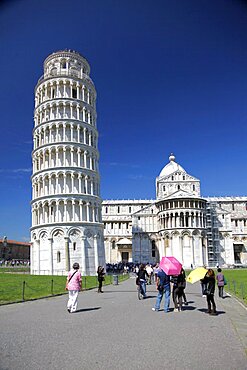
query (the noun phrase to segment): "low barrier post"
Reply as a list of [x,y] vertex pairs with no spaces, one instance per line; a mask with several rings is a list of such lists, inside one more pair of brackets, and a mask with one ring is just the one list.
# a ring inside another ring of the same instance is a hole
[[54,282],[52,278],[51,283],[51,295],[54,295],[53,286],[54,288]]
[[23,281],[22,292],[22,301],[25,301],[25,283],[26,285],[25,281]]

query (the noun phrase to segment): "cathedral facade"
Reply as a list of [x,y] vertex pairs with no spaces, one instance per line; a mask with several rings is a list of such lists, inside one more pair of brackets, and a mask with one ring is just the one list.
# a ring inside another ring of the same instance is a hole
[[171,155],[168,163],[162,170],[156,180],[156,200],[104,200],[102,204],[102,217],[104,224],[104,234],[106,262],[111,263],[123,262],[144,263],[154,263],[159,262],[162,256],[174,256],[187,268],[204,265],[211,266],[219,265],[224,266],[247,264],[247,197],[231,197],[205,198],[200,195],[200,180],[189,174],[175,161],[175,156]]

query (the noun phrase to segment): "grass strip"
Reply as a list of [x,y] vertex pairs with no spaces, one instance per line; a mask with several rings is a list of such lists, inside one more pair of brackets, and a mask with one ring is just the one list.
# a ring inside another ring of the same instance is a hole
[[[19,273],[18,274],[10,273],[0,273],[0,305],[10,303],[14,303],[56,295],[62,294],[66,294],[65,287],[66,280],[66,276],[32,275],[27,275]],[[98,286],[98,281],[96,276],[82,276],[82,286],[83,290],[95,288]],[[104,285],[108,285],[112,283],[112,276],[108,274],[105,278]],[[129,275],[119,275],[119,282],[127,279]]]
[[230,293],[234,295],[246,304],[247,304],[247,269],[228,269],[222,271],[227,281],[227,285],[223,287],[225,291]]

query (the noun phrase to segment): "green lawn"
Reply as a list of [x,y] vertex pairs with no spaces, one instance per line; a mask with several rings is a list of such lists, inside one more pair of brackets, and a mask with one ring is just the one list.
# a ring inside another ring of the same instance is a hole
[[[65,288],[66,276],[40,276],[30,275],[18,273],[4,273],[0,269],[0,305],[3,304],[16,302],[20,302],[24,300],[28,300],[51,296],[61,294],[66,294]],[[82,284],[83,290],[97,287],[98,285],[97,277],[93,276],[82,277]],[[112,276],[111,275],[105,277],[104,285],[112,284]],[[119,275],[119,282],[128,278],[128,275]]]
[[222,271],[227,281],[227,285],[224,287],[225,291],[235,295],[240,299],[246,304],[247,304],[247,269],[227,269],[229,270],[224,270]]

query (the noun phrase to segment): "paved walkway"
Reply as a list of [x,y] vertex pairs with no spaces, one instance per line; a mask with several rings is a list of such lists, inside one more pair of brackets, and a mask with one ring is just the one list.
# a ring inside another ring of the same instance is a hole
[[16,370],[21,368],[27,370],[83,369],[87,370],[136,369],[154,369],[159,368],[173,370],[179,369],[208,370],[238,370],[247,369],[247,359],[245,351],[247,347],[247,311],[232,298],[217,300],[218,316],[214,317],[206,314],[206,300],[200,296],[200,285],[188,285],[186,291],[189,304],[182,313],[177,313],[172,311],[166,314],[162,311],[156,312],[152,311],[156,296],[155,285],[148,286],[148,299],[138,302],[134,277],[116,286],[108,286],[104,288],[105,294],[99,294],[94,290],[80,293],[79,298],[78,312],[70,315],[66,309],[67,295],[62,296],[0,307],[0,370]]

